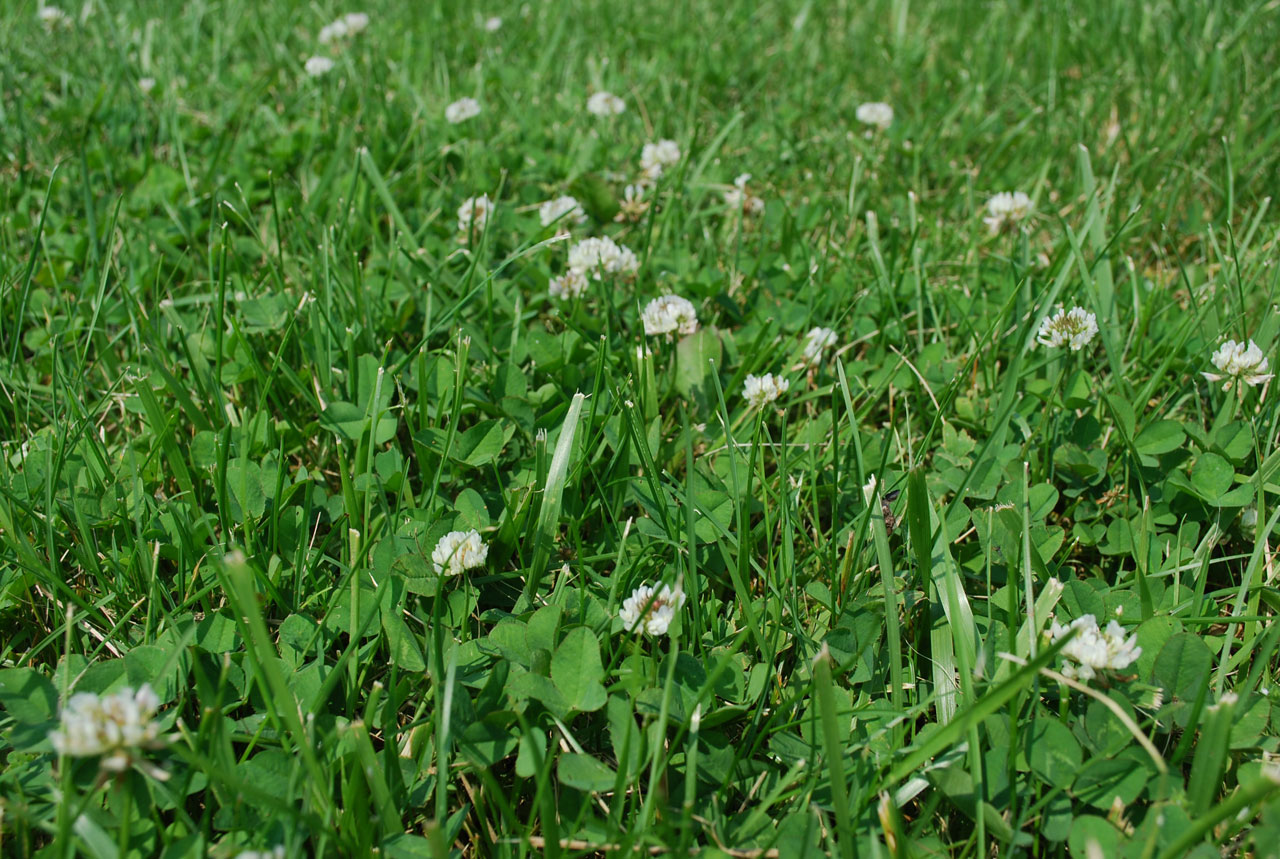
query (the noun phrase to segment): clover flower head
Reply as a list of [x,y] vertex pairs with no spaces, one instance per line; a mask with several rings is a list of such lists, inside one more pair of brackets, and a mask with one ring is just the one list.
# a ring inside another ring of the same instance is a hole
[[577,243],[570,249],[566,271],[549,282],[549,291],[552,297],[564,300],[578,297],[585,292],[590,280],[601,281],[606,274],[618,277],[631,277],[638,271],[639,260],[631,250],[616,243],[608,237],[589,237]]
[[643,180],[625,186],[622,198],[619,202],[619,210],[614,219],[619,222],[638,222],[649,209],[650,203],[644,197],[650,186]]
[[236,859],[284,859],[286,852],[284,845],[278,845],[270,849],[256,850],[252,849],[243,851],[236,855]]
[[744,386],[744,396],[751,408],[760,409],[777,400],[789,389],[790,381],[784,377],[767,373],[762,376],[747,375]]
[[1055,643],[1074,630],[1076,634],[1061,651],[1063,656],[1070,661],[1063,666],[1062,673],[1069,678],[1087,681],[1105,671],[1113,672],[1125,669],[1141,656],[1142,648],[1137,645],[1137,634],[1126,639],[1124,629],[1116,620],[1111,620],[1105,629],[1100,628],[1093,614],[1086,614],[1072,621],[1070,625],[1065,626],[1054,620],[1049,633]]
[[327,45],[346,37],[349,33],[349,29],[344,20],[339,19],[322,27],[317,35],[317,41],[321,44]]
[[887,128],[892,124],[894,117],[894,110],[889,104],[881,102],[870,102],[861,104],[856,108],[855,115],[858,121],[882,130]]
[[503,24],[503,19],[498,16],[491,16],[485,19],[483,26],[486,31],[491,33],[500,30]]
[[475,98],[465,97],[453,102],[446,107],[444,116],[447,122],[451,124],[458,124],[476,116],[481,112],[481,106]]
[[539,210],[540,222],[544,228],[554,223],[559,223],[563,225],[582,225],[586,220],[586,214],[578,200],[571,196],[563,195],[540,204]]
[[328,74],[335,66],[334,60],[328,57],[320,56],[312,56],[305,61],[304,65],[304,69],[307,75],[311,77],[319,77]]
[[159,727],[154,720],[160,701],[148,683],[135,690],[127,687],[108,695],[84,692],[73,695],[62,709],[59,727],[50,732],[49,739],[56,753],[72,757],[102,756],[101,767],[106,772],[121,772],[140,762],[139,751],[161,745],[158,735]]
[[69,15],[60,8],[53,6],[48,6],[40,4],[37,9],[37,16],[40,22],[44,25],[46,29],[51,31],[57,28],[68,27],[71,23],[71,19]]
[[876,475],[872,474],[866,484],[862,485],[863,498],[869,506],[874,499],[878,488],[878,481]]
[[154,89],[157,82],[155,78],[147,76],[149,77],[143,77],[138,80],[138,86],[143,95],[149,95]]
[[551,297],[561,300],[569,300],[579,297],[585,293],[589,284],[589,280],[581,270],[569,269],[561,275],[550,279],[548,287]]
[[432,553],[432,562],[437,575],[457,576],[470,569],[482,567],[487,560],[488,548],[476,530],[452,531],[443,536],[438,542]]
[[672,590],[669,586],[664,584],[658,590],[646,584],[636,588],[624,602],[619,612],[619,616],[627,630],[640,630],[652,636],[659,636],[667,633],[677,610],[681,608],[685,601],[685,594],[679,589]]
[[1244,343],[1228,339],[1211,355],[1211,362],[1219,372],[1215,373],[1205,372],[1201,374],[1211,382],[1224,381],[1223,389],[1228,390],[1235,384],[1242,389],[1244,385],[1255,386],[1271,380],[1274,374],[1268,373],[1269,363],[1259,347],[1251,339]]
[[367,29],[370,19],[366,13],[357,12],[346,14],[321,28],[317,36],[317,41],[322,44],[330,44],[357,35]]
[[986,202],[987,215],[983,219],[992,235],[1012,230],[1022,221],[1029,217],[1033,210],[1032,201],[1023,191],[997,193]]
[[622,114],[626,109],[626,103],[619,97],[608,91],[602,90],[592,94],[588,99],[586,105],[587,111],[593,115],[602,117]]
[[630,249],[618,244],[608,237],[588,237],[576,244],[569,250],[568,267],[586,274],[590,273],[594,280],[600,280],[603,274],[628,276],[637,273],[639,265],[638,258]]
[[745,173],[735,178],[733,186],[724,192],[724,201],[729,208],[736,211],[741,211],[744,215],[753,216],[761,214],[764,209],[764,200],[749,191],[747,185],[751,178],[751,174]]
[[814,327],[804,335],[805,343],[803,354],[803,358],[806,363],[813,364],[820,360],[827,349],[835,345],[837,338],[836,332],[829,328],[821,327]]
[[1049,348],[1067,346],[1073,351],[1082,350],[1099,332],[1095,314],[1076,306],[1067,311],[1060,307],[1055,314],[1044,319],[1037,334],[1037,342]]
[[485,194],[465,200],[457,212],[458,230],[465,234],[479,234],[483,232],[487,223],[493,212],[495,203]]
[[664,139],[656,142],[648,142],[643,145],[640,161],[641,170],[644,177],[652,181],[662,177],[665,168],[679,164],[681,153],[678,145],[674,140]]
[[665,335],[669,341],[674,333],[691,334],[697,330],[698,324],[696,309],[690,301],[677,295],[667,294],[650,301],[643,310],[641,316],[645,334],[649,336]]

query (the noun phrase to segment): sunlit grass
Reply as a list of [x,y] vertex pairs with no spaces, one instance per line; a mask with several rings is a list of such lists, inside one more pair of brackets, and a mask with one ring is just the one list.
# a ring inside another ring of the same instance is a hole
[[41,14],[29,1],[0,8],[0,737],[0,854],[47,856],[505,856],[717,852],[739,857],[1268,855],[1280,832],[1272,703],[1277,680],[1272,496],[1279,493],[1275,395],[1277,53],[1268,4],[784,2],[399,4],[90,3]]

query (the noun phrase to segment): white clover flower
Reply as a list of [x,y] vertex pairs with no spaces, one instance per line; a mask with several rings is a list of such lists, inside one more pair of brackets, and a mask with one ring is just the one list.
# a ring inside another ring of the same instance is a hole
[[641,316],[645,334],[649,336],[665,335],[669,341],[674,333],[691,334],[697,330],[698,324],[696,310],[693,304],[683,297],[667,294],[655,299],[648,303],[642,312]]
[[1110,621],[1105,629],[1100,629],[1093,613],[1076,618],[1068,627],[1053,621],[1049,634],[1055,643],[1074,630],[1076,634],[1062,650],[1062,655],[1077,665],[1065,664],[1061,672],[1069,678],[1087,681],[1103,671],[1119,671],[1125,669],[1140,657],[1142,650],[1137,644],[1136,634],[1126,639],[1124,628],[1115,620]]
[[622,114],[626,109],[626,104],[621,98],[608,91],[602,90],[592,94],[588,99],[586,106],[588,112],[596,116],[608,116]]
[[59,7],[40,5],[37,9],[37,16],[40,22],[44,25],[46,29],[51,31],[57,28],[65,27],[69,27],[71,23],[71,17]]
[[122,772],[137,761],[137,754],[140,750],[159,746],[158,727],[154,720],[160,701],[149,685],[145,684],[136,690],[126,687],[115,693],[103,696],[93,693],[79,693],[71,697],[61,712],[59,727],[49,733],[49,739],[57,754],[73,757],[102,756],[101,768],[110,772]]
[[498,16],[489,16],[484,22],[484,29],[490,33],[498,31],[503,26],[503,19]]
[[568,269],[563,275],[551,278],[548,285],[551,297],[561,300],[569,300],[579,297],[585,293],[589,285],[589,281],[583,272],[575,269]]
[[600,281],[605,274],[626,277],[636,274],[639,264],[638,259],[630,249],[619,245],[607,237],[588,237],[570,248],[566,273],[549,281],[549,291],[552,297],[560,299],[569,299],[581,296],[586,290],[590,279]]
[[640,220],[651,204],[643,198],[649,186],[645,181],[636,182],[625,186],[622,200],[619,201],[619,210],[614,219],[619,222],[636,222]]
[[750,407],[760,409],[775,401],[789,390],[790,381],[783,377],[767,373],[762,376],[748,375],[745,380],[744,395]]
[[236,859],[284,859],[286,852],[284,845],[278,845],[272,849],[256,850],[251,849],[243,851],[237,854]]
[[367,28],[369,23],[369,16],[364,13],[349,13],[322,27],[317,36],[317,42],[327,45],[358,34]]
[[894,117],[893,109],[889,104],[881,102],[862,103],[856,108],[855,116],[858,121],[882,129],[886,129],[892,124]]
[[876,475],[872,473],[867,483],[862,486],[862,490],[865,502],[870,505],[875,497],[878,486],[878,481]]
[[432,560],[436,574],[452,576],[460,575],[467,570],[483,566],[487,560],[488,547],[482,540],[478,532],[474,530],[468,531],[452,531],[441,538],[432,553]]
[[1212,364],[1220,371],[1216,373],[1205,372],[1201,374],[1211,382],[1225,381],[1223,390],[1229,390],[1234,382],[1241,388],[1245,385],[1255,386],[1268,381],[1274,376],[1268,372],[1269,363],[1259,347],[1250,339],[1247,343],[1228,340],[1211,355]]
[[586,220],[586,214],[578,200],[571,196],[564,195],[542,203],[539,208],[539,215],[542,226],[546,227],[558,222],[562,225],[582,225]]
[[814,364],[821,360],[825,350],[835,345],[838,336],[832,329],[823,327],[814,327],[805,334],[805,343],[803,355],[805,363]]
[[732,209],[739,211],[748,216],[755,216],[763,212],[764,203],[762,199],[748,191],[747,184],[751,178],[751,174],[744,173],[735,178],[734,187],[724,192],[724,201]]
[[583,273],[590,273],[595,280],[601,280],[602,274],[623,275],[632,275],[638,271],[639,262],[634,252],[606,237],[587,237],[569,250],[568,267]]
[[486,194],[466,199],[457,211],[458,230],[465,234],[479,234],[483,232],[488,220],[491,216],[495,205]]
[[320,77],[330,72],[334,67],[335,63],[331,58],[322,56],[312,56],[305,61],[304,67],[306,74],[312,77]]
[[1067,311],[1059,307],[1057,313],[1044,319],[1037,335],[1037,341],[1042,345],[1048,347],[1068,346],[1073,351],[1082,350],[1099,332],[1095,314],[1076,306]]
[[327,45],[345,38],[349,33],[349,28],[344,20],[339,19],[322,27],[317,35],[317,41],[321,44]]
[[624,602],[619,612],[619,616],[628,631],[641,630],[652,636],[665,635],[675,617],[675,612],[684,605],[685,594],[679,589],[673,590],[664,583],[659,590],[645,584],[636,588]]
[[678,145],[674,140],[664,139],[657,142],[648,142],[643,145],[640,161],[641,171],[646,179],[653,181],[661,177],[666,168],[678,164],[682,155]]
[[480,104],[474,98],[464,97],[448,105],[445,110],[445,119],[451,124],[457,124],[477,116],[481,111]]
[[138,80],[139,90],[145,95],[149,95],[154,89],[157,83],[155,77],[143,77]]
[[987,216],[982,219],[993,235],[1013,229],[1022,221],[1029,217],[1033,210],[1032,202],[1026,194],[1020,191],[999,193],[990,198],[986,204]]

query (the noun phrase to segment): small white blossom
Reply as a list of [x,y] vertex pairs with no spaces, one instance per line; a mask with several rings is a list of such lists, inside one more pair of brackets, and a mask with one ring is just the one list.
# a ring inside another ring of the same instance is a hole
[[474,530],[468,531],[452,531],[441,538],[432,553],[432,561],[437,575],[457,576],[463,573],[467,570],[483,566],[487,560],[488,546],[482,541],[478,532]]
[[894,117],[894,110],[889,104],[880,102],[861,103],[857,108],[855,114],[858,121],[881,129],[886,129],[892,124]]
[[724,201],[732,209],[740,211],[749,216],[756,216],[763,212],[764,202],[761,198],[751,193],[746,187],[751,178],[751,174],[744,173],[735,178],[734,187],[724,191]]
[[236,859],[284,859],[286,852],[284,845],[278,845],[272,849],[256,850],[246,850],[237,854]]
[[330,44],[358,34],[367,28],[369,23],[369,16],[364,13],[349,13],[321,28],[317,36],[317,41],[322,44]]
[[816,363],[820,360],[827,349],[835,345],[838,336],[832,329],[823,327],[814,327],[805,334],[805,344],[803,354],[804,362],[811,364]]
[[546,227],[558,222],[562,225],[582,225],[586,220],[586,214],[578,200],[571,196],[564,195],[542,203],[539,208],[539,215],[542,226]]
[[1073,351],[1078,351],[1084,348],[1099,332],[1095,314],[1077,306],[1068,311],[1060,307],[1057,313],[1044,319],[1037,335],[1037,340],[1042,346],[1053,347],[1067,346]]
[[607,236],[587,238],[570,248],[567,267],[585,273],[590,273],[594,279],[601,280],[602,274],[623,275],[632,275],[638,271],[639,262],[634,252],[624,246],[619,245]]
[[647,182],[641,181],[636,183],[625,186],[622,200],[619,201],[619,210],[614,219],[619,222],[638,222],[644,215],[651,205],[644,198],[649,186]]
[[494,208],[494,204],[485,193],[477,197],[467,198],[459,208],[457,212],[458,227],[459,231],[465,234],[479,234],[483,232]]
[[77,757],[103,756],[102,769],[111,772],[122,772],[137,761],[136,756],[141,749],[155,747],[159,744],[158,735],[159,728],[154,719],[160,701],[149,685],[145,684],[136,690],[127,687],[105,697],[94,693],[79,693],[71,697],[61,712],[60,726],[49,733],[49,739],[55,751],[62,755]]
[[37,16],[40,21],[47,29],[51,31],[57,28],[66,27],[70,26],[71,22],[70,16],[60,8],[52,6],[39,5],[37,9]]
[[448,105],[445,110],[445,119],[451,124],[458,124],[476,116],[481,112],[480,104],[474,98],[464,97]]
[[992,235],[1011,230],[1030,215],[1033,209],[1032,201],[1023,191],[997,193],[986,202],[987,215],[983,220]]
[[649,336],[666,335],[668,341],[674,333],[691,334],[697,330],[698,323],[695,306],[684,297],[668,294],[655,299],[648,303],[642,312],[642,321],[645,333]]
[[616,243],[608,237],[588,237],[570,248],[566,272],[560,276],[550,280],[549,289],[551,296],[562,300],[579,297],[586,291],[589,280],[602,280],[604,275],[610,275],[627,277],[635,274],[639,265],[638,259],[631,250]]
[[586,106],[588,112],[596,116],[608,116],[621,114],[626,110],[626,104],[622,99],[610,92],[602,90],[592,94],[588,99]]
[[862,490],[865,502],[870,505],[874,499],[878,488],[878,481],[876,475],[872,473],[867,483],[863,485]]
[[641,171],[646,179],[654,181],[663,175],[665,168],[678,164],[681,158],[681,153],[678,145],[674,140],[664,139],[657,142],[649,142],[644,144],[640,160]]
[[673,590],[665,584],[656,590],[651,586],[643,585],[635,589],[622,605],[619,616],[628,631],[640,629],[652,636],[665,635],[675,617],[675,612],[684,605],[685,594],[679,589]]
[[778,399],[789,389],[790,381],[783,377],[767,373],[762,376],[748,375],[745,380],[744,395],[750,407],[757,409],[761,409]]
[[305,62],[304,67],[306,74],[312,77],[320,77],[330,72],[334,67],[334,62],[331,58],[322,56],[314,56],[309,58]]
[[1274,375],[1268,372],[1269,366],[1268,360],[1254,341],[1240,342],[1228,340],[1212,354],[1211,360],[1218,373],[1201,373],[1210,382],[1225,381],[1224,390],[1229,390],[1233,384],[1254,386],[1269,381]]
[[484,29],[488,32],[495,32],[502,28],[503,20],[500,16],[489,16],[484,22]]
[[1075,663],[1064,665],[1062,673],[1069,678],[1087,681],[1103,671],[1119,671],[1125,669],[1140,657],[1142,650],[1137,644],[1136,634],[1126,639],[1124,628],[1115,620],[1110,621],[1104,631],[1100,628],[1093,614],[1086,614],[1076,619],[1068,626],[1061,625],[1056,620],[1051,624],[1050,634],[1053,641],[1057,642],[1073,630],[1077,633],[1062,650],[1063,656]]
[[340,19],[322,27],[317,35],[317,41],[321,44],[327,45],[346,37],[350,32],[344,20]]
[[565,273],[557,277],[553,277],[549,282],[549,292],[551,297],[561,300],[570,300],[581,296],[588,289],[589,281],[583,272],[575,269],[568,269]]
[[139,90],[145,95],[149,95],[154,89],[157,83],[155,77],[143,77],[138,80]]

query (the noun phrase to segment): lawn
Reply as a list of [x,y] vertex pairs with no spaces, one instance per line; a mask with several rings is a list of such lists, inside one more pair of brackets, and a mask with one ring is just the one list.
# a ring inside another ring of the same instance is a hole
[[235,0],[11,0],[0,7],[0,855],[53,857],[706,857],[1275,857],[1280,841],[1280,570],[1280,426],[1274,370],[1280,303],[1280,11],[1269,1],[694,0],[303,3]]

